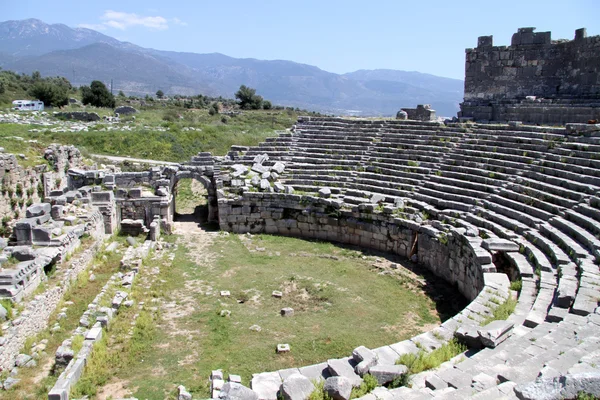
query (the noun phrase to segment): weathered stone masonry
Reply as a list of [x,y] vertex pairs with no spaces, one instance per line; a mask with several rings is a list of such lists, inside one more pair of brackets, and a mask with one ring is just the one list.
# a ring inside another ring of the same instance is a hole
[[[390,214],[378,212],[341,210],[339,203],[334,200],[324,199],[308,196],[246,192],[239,199],[231,200],[223,198],[219,200],[220,229],[240,233],[266,233],[323,240],[354,245],[397,254],[407,258],[411,258],[413,247],[416,251],[418,262],[446,281],[457,286],[460,292],[472,301],[484,286],[483,272],[495,272],[490,253],[478,247],[482,240],[478,237],[469,237],[464,235],[465,229],[440,224],[435,228],[429,225],[421,225],[415,222],[395,217]],[[416,235],[418,244],[415,246]]]
[[551,32],[534,32],[534,28],[521,28],[512,36],[511,46],[493,46],[493,36],[479,36],[477,48],[466,50],[464,101],[461,105],[460,117],[492,121],[505,121],[516,120],[533,123],[546,124],[581,122],[600,118],[600,36],[587,37],[585,28],[577,29],[574,40],[551,40]]

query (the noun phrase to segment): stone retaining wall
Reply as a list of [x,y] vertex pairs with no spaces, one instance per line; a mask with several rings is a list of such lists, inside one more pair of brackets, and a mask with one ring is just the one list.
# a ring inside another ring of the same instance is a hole
[[56,278],[58,285],[37,296],[26,304],[19,317],[9,323],[11,325],[4,331],[4,336],[0,337],[0,371],[9,370],[14,366],[15,359],[23,347],[27,339],[47,328],[49,317],[54,311],[73,281],[77,278],[78,274],[87,268],[104,239],[104,231],[102,215],[96,211],[89,220],[85,230],[94,238],[94,243],[73,260],[67,270],[56,272],[61,275]]
[[307,196],[248,192],[236,199],[220,198],[219,203],[220,228],[225,231],[240,233],[265,233],[324,240],[354,245],[392,253],[409,258],[416,256],[417,262],[448,282],[457,286],[460,292],[469,300],[473,300],[484,286],[483,272],[495,272],[490,253],[480,247],[481,238],[465,236],[465,229],[434,222],[435,226],[397,218],[387,213],[340,209],[337,201]]

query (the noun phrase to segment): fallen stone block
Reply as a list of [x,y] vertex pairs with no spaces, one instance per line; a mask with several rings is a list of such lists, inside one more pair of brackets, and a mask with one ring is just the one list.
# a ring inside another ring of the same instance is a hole
[[351,381],[347,378],[343,376],[334,376],[326,379],[323,389],[327,394],[330,397],[334,400],[348,400],[351,394],[353,385]]
[[577,398],[579,393],[583,393],[597,397],[600,397],[600,372],[586,372],[588,373],[570,374],[561,376],[550,379],[539,379],[535,381],[517,385],[514,389],[514,392],[519,399],[524,400],[549,400],[572,399]]
[[384,385],[393,381],[398,378],[407,373],[408,369],[405,365],[375,365],[369,369],[369,374],[370,374],[377,379],[379,385]]
[[258,394],[254,391],[238,383],[230,382],[224,384],[219,394],[219,399],[228,400],[259,400]]
[[510,322],[503,320],[499,320],[497,321],[493,321],[487,325],[482,328],[478,330],[479,337],[481,342],[484,346],[494,348],[505,340],[510,336],[510,333],[514,326],[514,324]]
[[281,396],[286,400],[306,400],[315,389],[314,384],[308,378],[304,376],[299,373],[294,373],[286,378],[283,382],[280,391]]

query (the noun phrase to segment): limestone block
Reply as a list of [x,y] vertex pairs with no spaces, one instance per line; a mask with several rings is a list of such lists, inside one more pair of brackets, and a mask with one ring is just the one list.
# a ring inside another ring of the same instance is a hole
[[481,341],[484,346],[494,348],[509,337],[510,333],[514,326],[514,323],[503,320],[492,321],[492,322],[477,331],[479,335]]
[[259,400],[258,394],[254,391],[238,383],[233,382],[229,382],[224,384],[219,394],[219,399],[226,400]]
[[299,373],[294,373],[286,378],[283,382],[282,386],[280,391],[282,396],[285,400],[306,400],[309,396],[315,389],[314,384],[308,378],[304,376]]
[[26,218],[30,218],[37,217],[42,216],[40,215],[50,214],[52,205],[48,203],[35,203],[27,208],[26,213]]
[[402,365],[375,365],[369,369],[369,373],[377,379],[379,385],[384,385],[391,382],[395,379],[407,373],[408,370],[406,366]]
[[333,377],[329,377],[325,382],[323,389],[333,400],[349,400],[353,386],[351,380],[343,376],[335,376]]

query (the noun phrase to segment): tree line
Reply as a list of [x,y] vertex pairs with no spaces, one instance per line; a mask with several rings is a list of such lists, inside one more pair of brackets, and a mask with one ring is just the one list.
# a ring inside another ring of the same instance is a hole
[[[7,91],[16,88],[18,92],[24,92],[28,95],[43,102],[46,107],[61,107],[69,104],[69,99],[78,89],[72,86],[70,82],[64,77],[42,77],[39,71],[32,72],[31,76],[24,74],[19,75],[11,71],[0,71],[0,95]],[[239,89],[235,94],[235,101],[231,99],[216,98],[200,95],[189,97],[185,97],[174,95],[173,98],[177,101],[184,99],[182,106],[190,108],[195,107],[203,108],[208,106],[211,114],[219,113],[219,104],[231,106],[237,105],[242,109],[249,110],[270,109],[274,108],[271,102],[256,93],[256,89],[241,85]],[[112,108],[116,107],[116,98],[102,81],[95,80],[88,86],[83,86],[79,88],[81,95],[81,102],[85,105],[89,105],[99,107]],[[156,93],[156,99],[165,99],[165,93],[159,89]],[[127,96],[120,90],[117,97],[123,99]],[[145,100],[154,101],[152,97],[146,95]],[[284,107],[275,107],[279,109]]]

